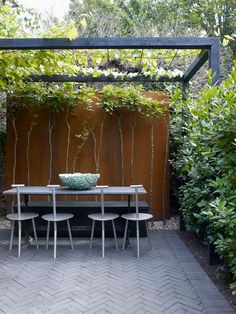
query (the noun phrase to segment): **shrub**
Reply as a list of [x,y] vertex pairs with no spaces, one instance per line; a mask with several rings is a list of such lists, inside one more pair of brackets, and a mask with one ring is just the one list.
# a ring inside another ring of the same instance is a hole
[[[180,100],[179,94],[174,95],[171,107],[172,112],[171,129],[171,143],[173,175],[178,178],[179,186],[177,190],[178,198],[181,210],[183,214],[187,229],[197,232],[201,236],[203,240],[213,242],[223,262],[231,272],[236,282],[236,160],[236,68],[234,67],[230,77],[222,84],[218,87],[214,86],[208,86],[195,98],[189,97],[186,101]],[[234,282],[231,286],[236,291],[236,283]]]

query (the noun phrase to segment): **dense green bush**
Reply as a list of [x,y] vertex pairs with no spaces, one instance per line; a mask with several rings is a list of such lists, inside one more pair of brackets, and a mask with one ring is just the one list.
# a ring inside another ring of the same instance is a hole
[[188,97],[185,101],[180,100],[180,95],[175,94],[171,108],[172,112],[171,133],[172,143],[171,141],[173,175],[177,178],[179,185],[177,192],[179,203],[187,228],[199,234],[203,239],[214,243],[223,263],[232,274],[234,282],[231,286],[233,290],[236,290],[236,68],[234,68],[229,78],[222,84],[218,87],[214,86],[208,86],[195,98]]

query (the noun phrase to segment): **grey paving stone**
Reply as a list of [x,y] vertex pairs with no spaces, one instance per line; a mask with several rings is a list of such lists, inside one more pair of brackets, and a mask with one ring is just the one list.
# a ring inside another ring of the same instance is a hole
[[230,314],[235,313],[235,311],[231,309],[228,309],[228,310],[223,307],[208,307],[207,310],[208,313],[211,314]]
[[[159,230],[161,231],[151,231],[152,245],[152,250],[148,250],[146,240],[142,238],[141,245],[141,259],[136,258],[136,240],[131,238],[131,245],[124,251],[114,249],[113,239],[106,239],[106,257],[101,259],[101,240],[97,239],[93,249],[89,251],[89,239],[75,239],[76,244],[74,250],[70,250],[65,240],[58,242],[58,257],[56,261],[53,260],[53,250],[52,246],[46,251],[44,239],[39,239],[40,249],[36,251],[34,247],[22,249],[22,259],[17,259],[17,249],[15,245],[13,251],[9,252],[6,236],[0,237],[0,313],[14,313],[35,314],[46,313],[51,314],[58,313],[101,313],[150,314],[167,313],[216,313],[233,313],[233,309],[220,293],[180,239],[174,231]],[[120,244],[123,239],[119,239]]]

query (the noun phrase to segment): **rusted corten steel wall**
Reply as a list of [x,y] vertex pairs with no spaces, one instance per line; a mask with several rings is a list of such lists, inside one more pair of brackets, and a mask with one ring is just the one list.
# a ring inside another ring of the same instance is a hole
[[[169,212],[169,178],[168,155],[168,112],[161,118],[148,118],[138,113],[120,110],[111,115],[97,106],[91,111],[86,110],[80,104],[73,113],[66,109],[58,114],[50,112],[48,108],[41,109],[38,113],[23,109],[18,112],[14,119],[9,117],[7,125],[7,184],[9,188],[12,183],[24,183],[28,185],[60,184],[58,173],[85,172],[99,172],[101,176],[98,184],[117,185],[143,184],[149,194],[142,198],[148,202],[156,220],[168,218]],[[166,107],[168,100],[167,95],[149,92],[147,96],[164,101]]]

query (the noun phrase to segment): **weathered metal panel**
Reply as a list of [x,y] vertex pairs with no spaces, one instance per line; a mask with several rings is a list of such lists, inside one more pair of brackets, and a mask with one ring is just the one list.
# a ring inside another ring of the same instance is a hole
[[[7,184],[9,188],[12,183],[24,183],[28,185],[43,185],[60,183],[58,174],[69,172],[99,172],[102,176],[97,184],[118,185],[143,184],[149,194],[141,198],[147,201],[151,206],[155,219],[168,218],[169,190],[168,153],[168,114],[161,118],[148,118],[138,113],[123,110],[117,111],[112,115],[105,113],[100,107],[94,106],[94,111],[87,111],[79,104],[74,113],[65,110],[57,114],[52,113],[46,108],[40,110],[36,116],[34,112],[22,108],[15,117],[15,121],[9,117],[7,122]],[[148,96],[167,102],[169,98],[164,94],[158,94],[149,92]],[[84,129],[89,129],[89,137],[83,142],[81,138]],[[111,200],[115,197],[107,197],[106,200]],[[89,197],[83,197],[83,201]],[[67,196],[68,201],[72,198]],[[115,198],[122,199],[120,196]]]

